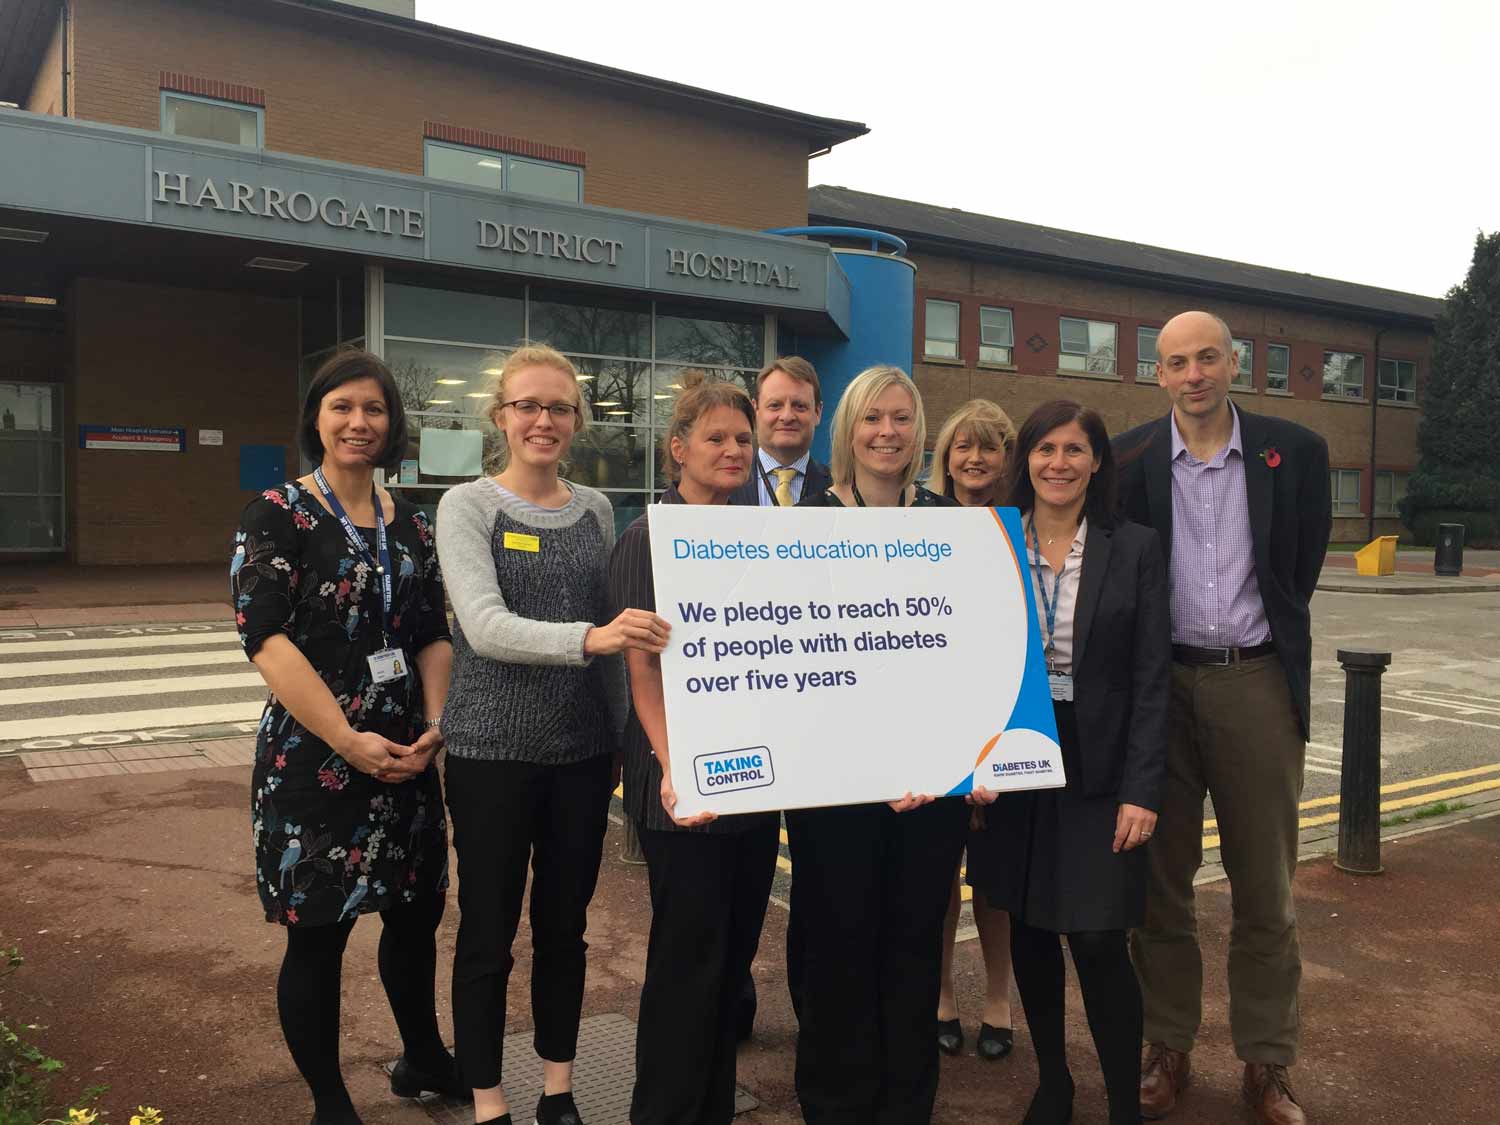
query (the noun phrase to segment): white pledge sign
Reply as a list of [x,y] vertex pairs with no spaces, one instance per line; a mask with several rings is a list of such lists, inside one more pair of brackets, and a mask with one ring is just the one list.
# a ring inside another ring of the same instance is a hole
[[674,626],[662,663],[671,766],[680,817],[706,811],[733,813],[890,800],[911,792],[958,796],[979,785],[994,790],[1059,787],[1065,782],[1019,518],[1014,509],[778,509],[743,506],[652,505],[648,511],[657,611]]

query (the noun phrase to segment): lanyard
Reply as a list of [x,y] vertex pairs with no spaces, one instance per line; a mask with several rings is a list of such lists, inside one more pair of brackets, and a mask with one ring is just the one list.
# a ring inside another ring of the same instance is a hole
[[1057,606],[1060,600],[1060,585],[1066,569],[1066,560],[1056,573],[1050,598],[1040,571],[1041,556],[1038,536],[1033,522],[1030,527],[1031,543],[1033,551],[1033,564],[1037,569],[1036,584],[1042,600],[1046,624],[1046,642],[1045,653],[1049,669],[1053,666],[1054,641]]
[[[861,508],[868,507],[858,488],[857,483],[851,478],[850,485],[852,494],[857,506]],[[902,492],[902,496],[898,498],[899,501],[896,507],[904,507],[908,506],[904,501],[904,494],[905,490],[903,486]],[[915,502],[915,492],[913,495],[913,505]]]
[[331,511],[341,523],[347,538],[361,556],[373,565],[381,587],[383,602],[382,631],[386,634],[393,601],[390,555],[382,506],[377,491],[372,482],[372,502],[376,523],[377,557],[371,557],[369,545],[351,520],[319,467],[313,472],[314,479]]

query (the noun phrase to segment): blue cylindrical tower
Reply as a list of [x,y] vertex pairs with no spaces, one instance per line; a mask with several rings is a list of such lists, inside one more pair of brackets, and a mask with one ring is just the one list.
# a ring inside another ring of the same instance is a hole
[[[794,336],[787,339],[784,351],[794,351],[810,361],[817,369],[826,409],[811,450],[815,459],[828,462],[830,449],[829,437],[834,409],[845,388],[860,371],[877,364],[895,365],[910,374],[912,368],[914,323],[915,265],[904,257],[906,243],[895,236],[858,228],[828,227],[782,228],[769,233],[871,240],[871,249],[834,248],[834,254],[849,280],[851,292],[850,334],[847,340],[826,337]],[[882,252],[881,246],[890,247],[892,252]]]

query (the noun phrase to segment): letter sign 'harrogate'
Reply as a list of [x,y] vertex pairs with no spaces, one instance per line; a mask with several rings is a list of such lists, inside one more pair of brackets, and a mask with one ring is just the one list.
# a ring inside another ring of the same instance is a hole
[[255,216],[305,224],[317,222],[330,227],[417,239],[424,238],[424,215],[422,209],[358,202],[353,205],[336,195],[319,198],[306,191],[287,193],[282,188],[266,185],[254,185],[232,180],[225,181],[223,191],[211,176],[195,179],[190,174],[156,170],[155,202]]

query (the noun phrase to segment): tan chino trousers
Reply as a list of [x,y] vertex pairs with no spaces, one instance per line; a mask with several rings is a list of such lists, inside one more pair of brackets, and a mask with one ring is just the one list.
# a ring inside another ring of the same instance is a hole
[[1237,1055],[1245,1062],[1293,1065],[1298,1045],[1301,962],[1292,892],[1298,845],[1298,808],[1302,792],[1305,748],[1285,674],[1276,654],[1226,666],[1173,665],[1168,760],[1157,827],[1150,848],[1146,925],[1132,933],[1132,954],[1143,990],[1145,1039],[1181,1051],[1192,1050],[1202,1017],[1202,959],[1198,941],[1193,881],[1202,863],[1205,793],[1212,797],[1221,859],[1230,883],[1233,915],[1228,962],[1230,1024]]

